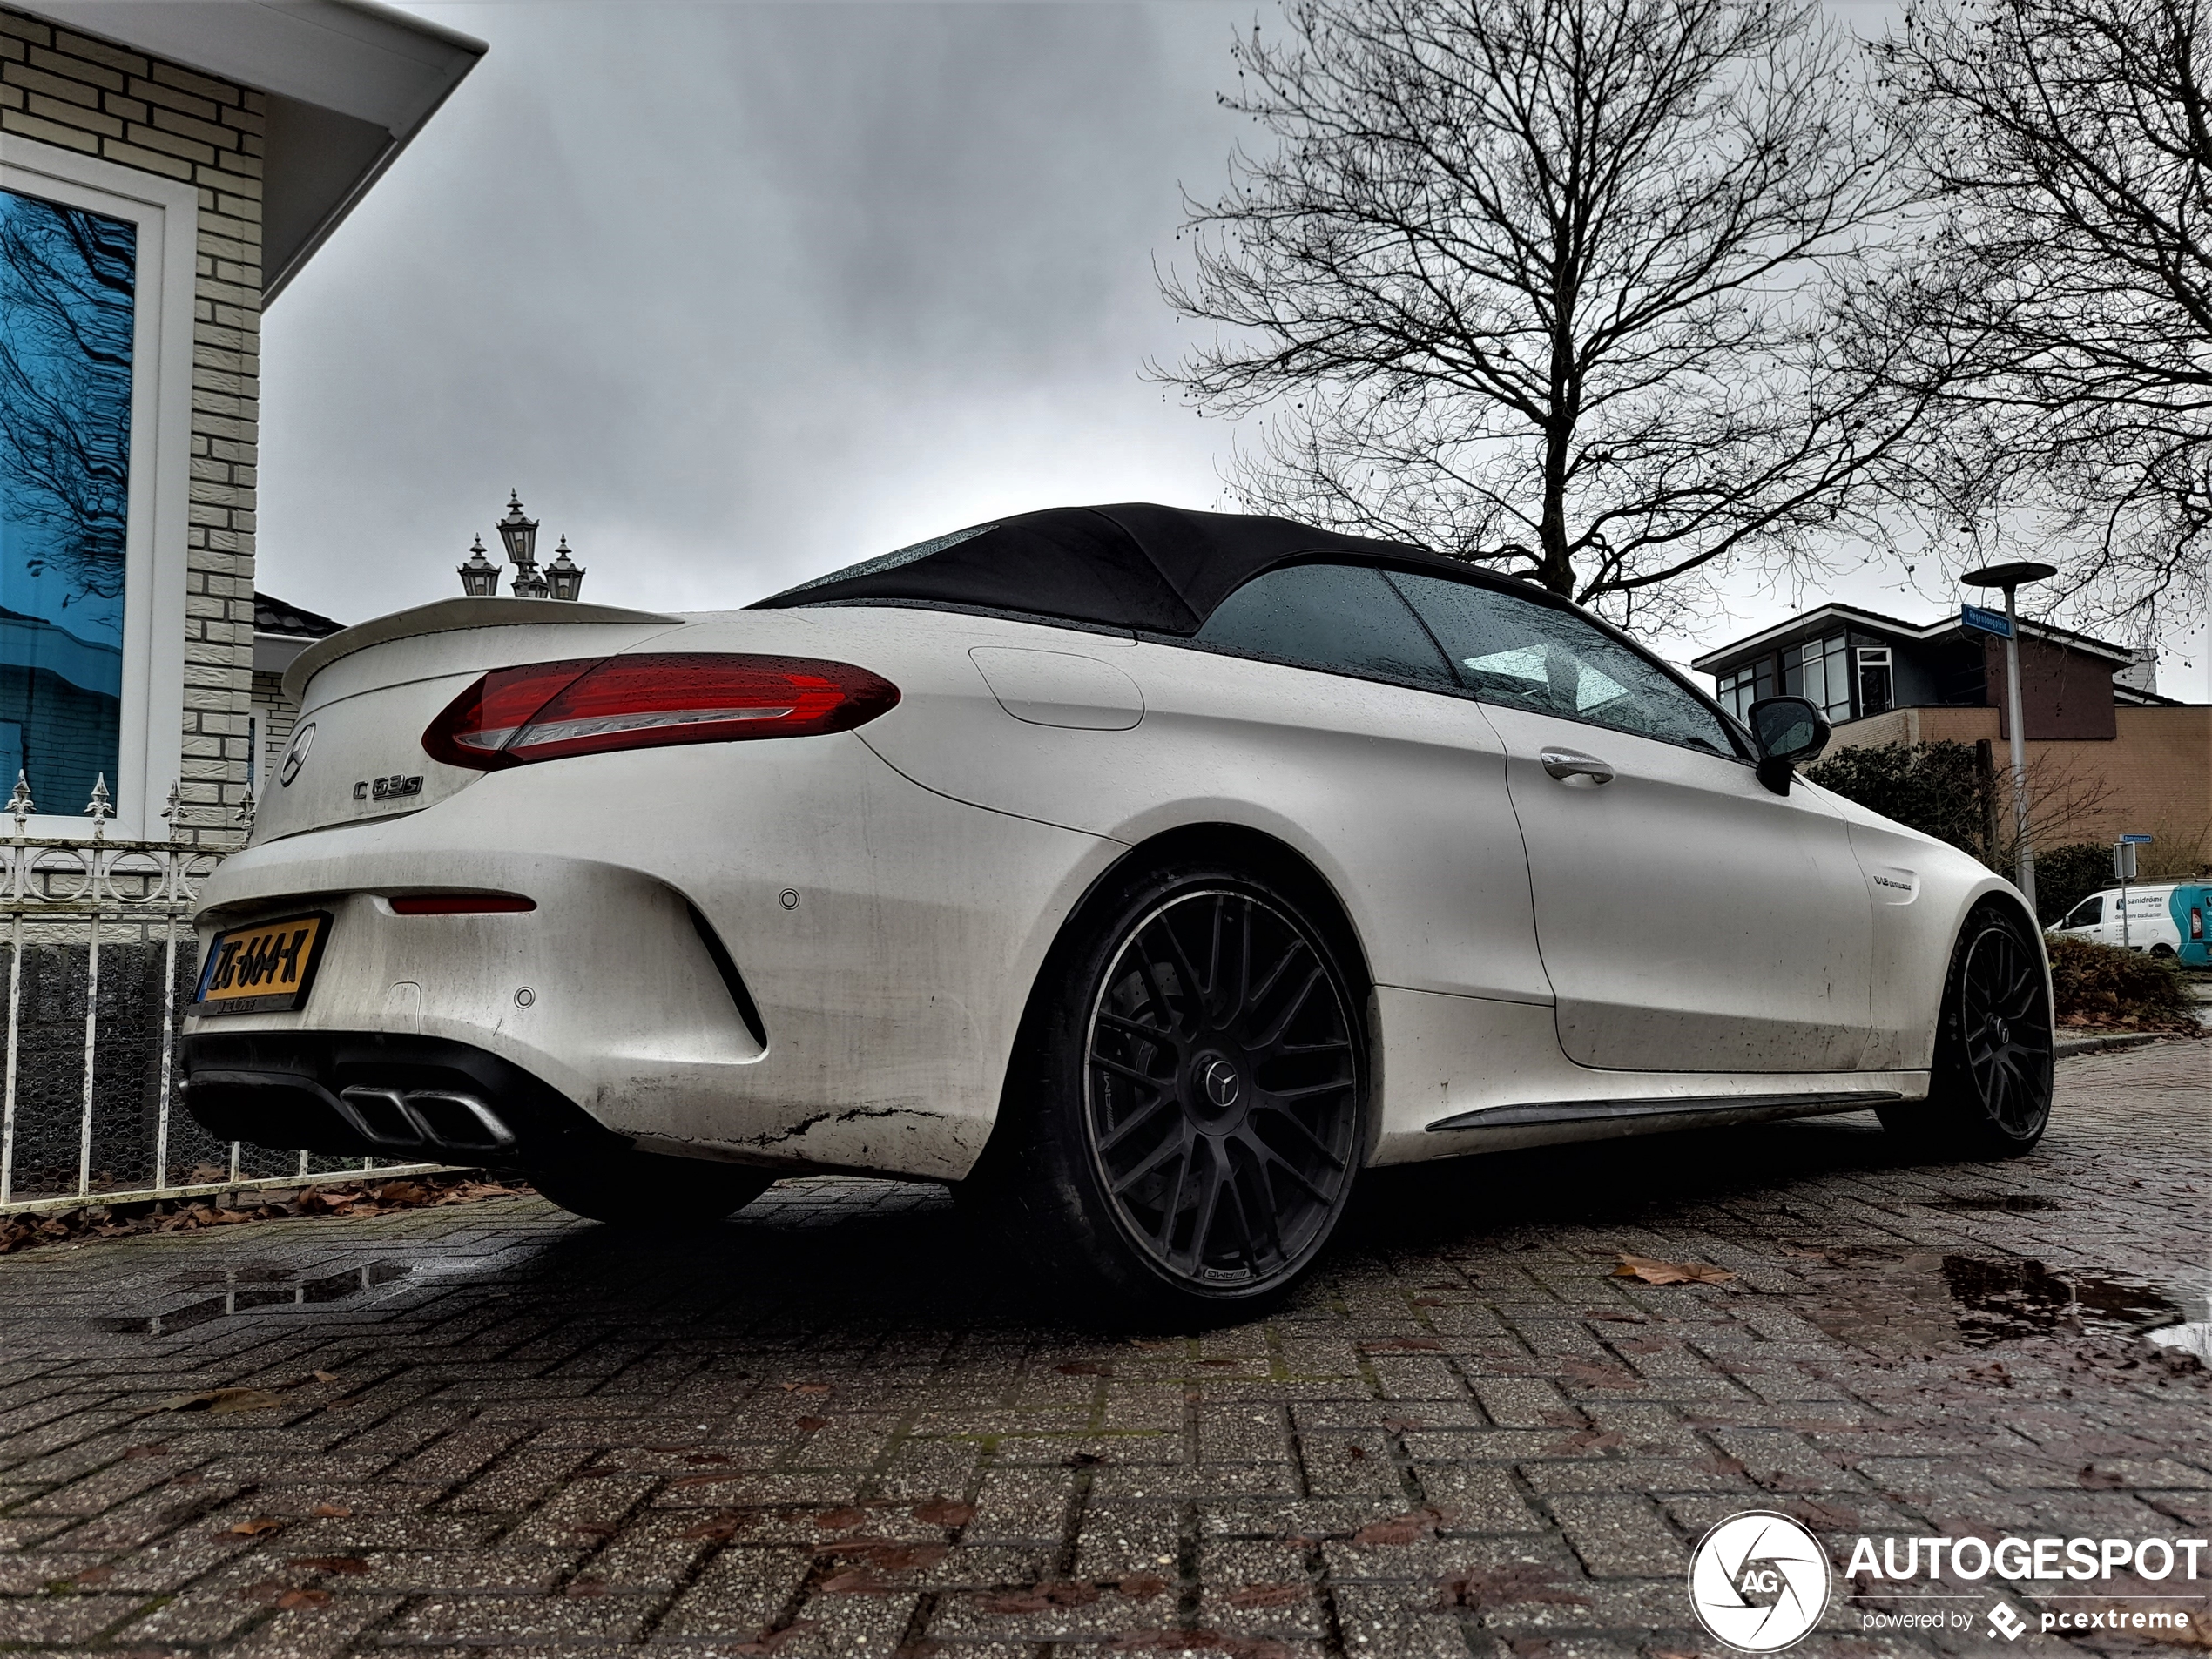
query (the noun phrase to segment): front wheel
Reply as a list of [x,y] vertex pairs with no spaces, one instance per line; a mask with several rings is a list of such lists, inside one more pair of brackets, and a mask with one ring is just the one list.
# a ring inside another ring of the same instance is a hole
[[2054,1022],[2041,954],[2024,921],[2006,907],[1986,903],[1971,912],[1953,952],[1939,1017],[1930,1096],[1926,1100],[1880,1109],[1884,1127],[1938,1153],[1984,1161],[2019,1157],[2034,1149],[2047,1128],[2054,1089]]
[[583,1217],[636,1231],[669,1231],[709,1225],[723,1219],[759,1197],[776,1177],[768,1170],[716,1162],[646,1153],[631,1150],[597,1159],[589,1165],[531,1172],[531,1184],[556,1205]]
[[1111,1318],[1188,1325],[1253,1315],[1280,1300],[1312,1267],[1340,1217],[1366,1150],[1369,1074],[1364,1013],[1340,928],[1313,894],[1226,868],[1189,864],[1125,880],[1088,908],[1057,949],[1037,992],[1008,1092],[1002,1136],[974,1186],[1061,1290],[1080,1285]]

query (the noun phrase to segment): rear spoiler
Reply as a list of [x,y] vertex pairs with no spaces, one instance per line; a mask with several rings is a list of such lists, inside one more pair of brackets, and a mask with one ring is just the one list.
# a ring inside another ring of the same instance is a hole
[[300,653],[283,672],[284,694],[295,704],[301,703],[307,682],[319,671],[347,655],[397,639],[427,634],[502,625],[590,623],[637,623],[681,624],[681,617],[570,601],[491,597],[443,599],[377,617],[318,640]]

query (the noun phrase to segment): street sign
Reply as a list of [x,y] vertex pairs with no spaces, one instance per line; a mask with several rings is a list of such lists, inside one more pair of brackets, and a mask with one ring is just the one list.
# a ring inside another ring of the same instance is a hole
[[2154,838],[2148,834],[2126,833],[2118,838],[2122,842],[2141,845],[2150,845],[2154,843]]
[[1961,604],[1960,623],[1964,627],[1986,632],[2001,638],[2011,638],[2013,635],[2012,624],[2004,612],[1970,604]]
[[2134,880],[2137,874],[2137,843],[2131,840],[2124,840],[2115,844],[2114,850],[2114,880],[2123,885]]

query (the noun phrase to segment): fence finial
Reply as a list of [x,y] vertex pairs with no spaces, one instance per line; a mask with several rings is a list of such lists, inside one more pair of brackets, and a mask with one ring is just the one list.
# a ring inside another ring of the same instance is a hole
[[111,802],[111,799],[103,772],[98,774],[94,790],[83,813],[94,818],[94,836],[96,840],[104,839],[105,820],[114,816]]
[[182,797],[180,781],[172,781],[161,816],[169,824],[169,836],[172,840],[181,826]]
[[15,819],[17,839],[21,840],[25,834],[26,820],[36,810],[27,783],[27,773],[20,769],[17,780],[5,809]]
[[253,792],[249,786],[245,793],[235,819],[244,828],[244,833],[250,838],[255,817],[256,806]]

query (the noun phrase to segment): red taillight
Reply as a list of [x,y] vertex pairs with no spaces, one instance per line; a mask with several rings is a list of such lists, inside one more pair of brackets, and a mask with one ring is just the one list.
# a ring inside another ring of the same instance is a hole
[[855,727],[894,706],[900,694],[887,680],[854,665],[816,659],[743,655],[657,653],[532,664],[488,672],[454,700],[426,729],[421,744],[432,759],[482,771],[618,749],[826,733]]
[[536,909],[535,900],[523,896],[488,893],[448,893],[393,896],[387,900],[395,913],[402,915],[436,915],[523,913]]

